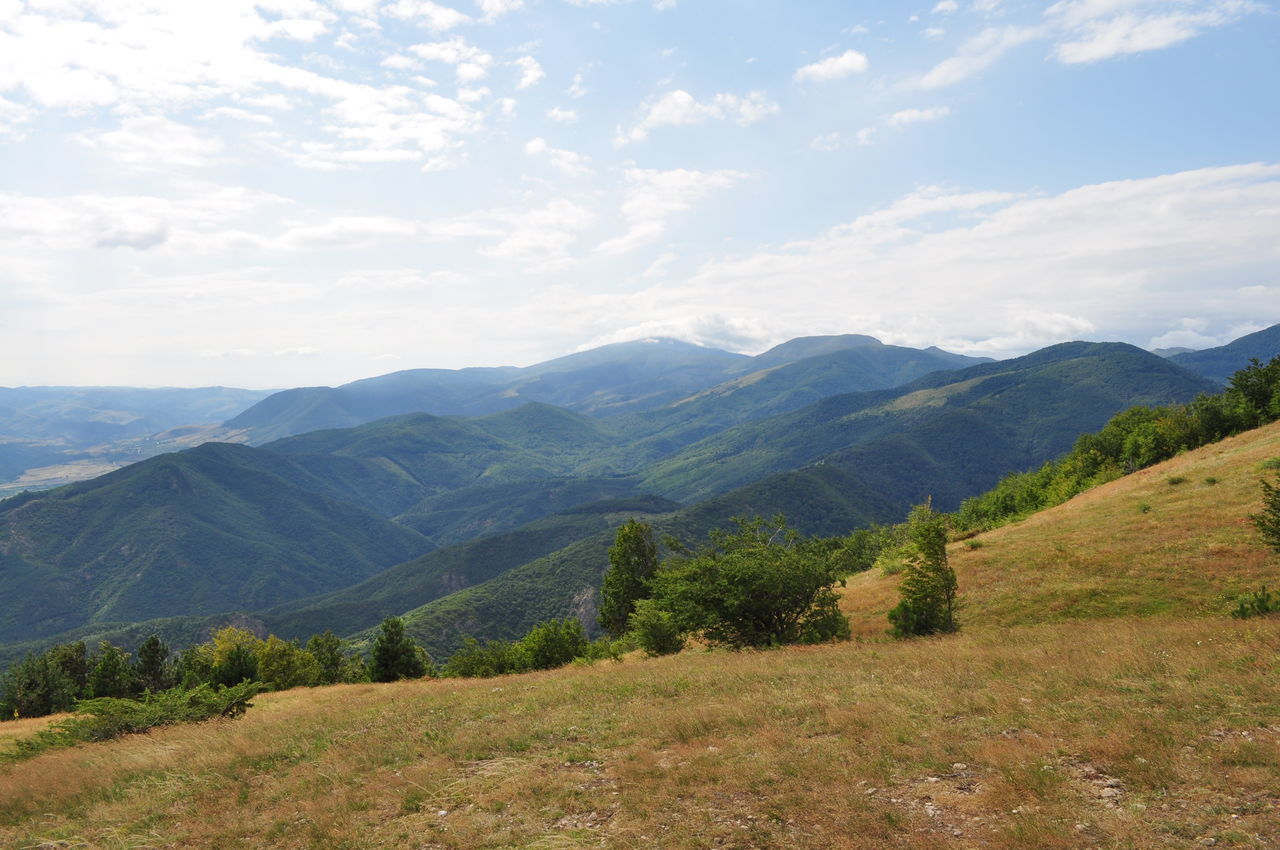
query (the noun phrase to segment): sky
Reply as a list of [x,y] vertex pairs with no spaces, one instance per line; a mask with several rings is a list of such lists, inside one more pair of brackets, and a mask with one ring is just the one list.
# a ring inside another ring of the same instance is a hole
[[325,386],[407,368],[522,365],[613,342],[664,336],[752,354],[796,336],[859,332],[896,344],[1007,358],[1067,339],[1119,340],[1146,347],[1211,347],[1280,321],[1280,10],[1275,0],[841,0],[216,0],[0,0],[0,385]]

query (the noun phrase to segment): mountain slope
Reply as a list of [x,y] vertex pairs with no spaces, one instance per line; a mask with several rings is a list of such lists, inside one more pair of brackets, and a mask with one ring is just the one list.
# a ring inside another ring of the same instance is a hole
[[247,430],[254,445],[318,429],[344,428],[394,415],[417,412],[445,415],[482,416],[537,401],[605,418],[664,407],[739,376],[846,349],[863,351],[859,389],[904,381],[937,368],[955,368],[981,361],[932,349],[922,351],[883,345],[871,337],[847,335],[795,339],[753,358],[670,339],[654,339],[612,344],[522,368],[443,370],[410,370],[358,381],[335,388],[317,387],[287,390],[270,397],[225,423],[227,429]]
[[255,616],[268,630],[287,638],[304,639],[327,628],[344,635],[377,625],[381,620],[478,584],[590,536],[609,531],[630,516],[642,516],[673,511],[680,506],[652,497],[627,500],[607,500],[585,505],[532,522],[517,529],[440,549],[386,570],[358,584],[325,595],[287,603]]
[[1280,323],[1268,328],[1242,337],[1222,346],[1203,350],[1174,354],[1168,359],[1186,369],[1209,378],[1224,385],[1234,373],[1247,366],[1253,357],[1265,363],[1280,353]]
[[308,476],[283,458],[240,446],[208,443],[196,450],[154,458],[88,482],[0,502],[0,562],[6,591],[0,604],[0,640],[28,639],[98,621],[124,621],[260,607],[345,586],[422,552],[430,545],[422,537],[371,512],[299,486]]
[[926,494],[908,480],[921,457],[941,475],[927,475],[949,491],[936,493],[943,507],[952,507],[959,492],[975,493],[991,486],[1003,472],[1036,465],[1067,450],[1080,433],[1096,430],[1113,414],[1131,405],[1187,401],[1213,385],[1148,352],[1120,343],[1064,343],[1020,358],[932,374],[894,390],[833,396],[795,412],[737,426],[682,450],[648,468],[641,477],[642,489],[682,501],[702,499],[769,474],[816,463],[832,463],[852,473],[863,475],[869,462],[890,472],[878,483],[899,499],[918,500]]

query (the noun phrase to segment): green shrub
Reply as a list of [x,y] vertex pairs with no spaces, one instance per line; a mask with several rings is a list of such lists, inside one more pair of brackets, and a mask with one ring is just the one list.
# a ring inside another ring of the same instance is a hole
[[1272,594],[1264,584],[1260,590],[1245,596],[1238,600],[1237,607],[1232,612],[1233,617],[1239,619],[1261,616],[1280,611],[1280,594]]
[[551,620],[536,626],[519,641],[521,649],[528,659],[531,670],[552,669],[566,665],[585,653],[589,645],[582,623],[574,617],[561,620]]
[[1185,476],[1178,475],[1174,476],[1170,476],[1167,480],[1168,484],[1175,486],[1185,483],[1188,480]]
[[680,554],[665,563],[654,578],[655,597],[663,609],[673,614],[683,633],[699,633],[708,643],[736,648],[792,644],[816,633],[817,623],[841,616],[835,608],[837,598],[832,589],[841,565],[824,543],[801,540],[780,515],[771,521],[738,519],[736,532],[712,531],[710,546],[695,553]]
[[676,617],[671,613],[662,609],[656,601],[652,599],[638,601],[629,622],[629,632],[635,639],[638,645],[650,656],[657,656],[678,653],[684,648],[685,639]]
[[253,704],[249,701],[264,688],[259,682],[243,682],[230,688],[205,684],[190,690],[175,688],[134,699],[107,697],[80,701],[75,710],[76,716],[64,720],[36,733],[33,737],[16,742],[19,753],[27,757],[49,749],[71,746],[79,743],[103,741],[129,734],[144,733],[156,727],[205,720],[215,717],[235,718],[241,715]]

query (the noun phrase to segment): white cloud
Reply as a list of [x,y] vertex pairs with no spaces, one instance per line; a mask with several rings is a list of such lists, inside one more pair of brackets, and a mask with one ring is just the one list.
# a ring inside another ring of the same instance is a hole
[[890,126],[900,126],[908,124],[934,121],[950,116],[950,107],[941,106],[923,109],[913,108],[902,110],[894,113],[888,117],[887,121]]
[[940,0],[932,10],[934,14],[939,14],[955,12],[959,9],[959,4],[954,0]]
[[[1052,54],[1060,63],[1075,64],[1101,61],[1123,55],[1167,48],[1250,15],[1265,12],[1268,8],[1255,0],[1060,0],[1046,9],[1042,23],[1032,26],[989,27],[967,41],[957,54],[939,63],[915,82],[922,88],[933,89],[952,85],[978,74],[1000,60],[1011,49],[1030,42],[1048,40],[1053,43]],[[992,0],[980,0],[972,5],[975,11],[996,12],[1000,5]]]
[[460,84],[474,82],[485,77],[494,61],[492,56],[483,50],[470,44],[460,36],[455,36],[447,41],[414,45],[409,50],[424,60],[440,62],[455,66],[455,73]]
[[539,62],[531,56],[525,56],[517,59],[512,63],[521,69],[521,77],[517,85],[517,89],[525,89],[537,84],[546,76]]
[[730,187],[747,177],[743,173],[730,170],[705,172],[681,169],[665,171],[633,168],[627,170],[625,177],[628,187],[620,212],[629,227],[624,235],[608,240],[597,247],[596,252],[604,254],[622,254],[657,240],[665,233],[668,219],[675,214],[691,209],[694,203],[705,198],[715,191]]
[[1183,0],[1173,3],[1156,0],[1063,0],[1046,9],[1046,18],[1063,32],[1053,53],[1059,61],[1072,64],[1099,61],[1121,55],[1163,49],[1193,38],[1206,30],[1227,25],[1248,14],[1266,11],[1266,7],[1250,0]]
[[228,107],[224,106],[209,110],[199,116],[200,120],[210,121],[220,118],[224,118],[265,125],[270,125],[274,123],[273,119],[269,116],[234,107]]
[[426,0],[396,0],[383,7],[382,11],[389,16],[418,23],[434,32],[443,32],[470,23],[472,18],[454,9]]
[[584,78],[583,74],[579,72],[574,75],[570,87],[565,91],[569,96],[577,99],[582,97],[588,92],[584,86]]
[[797,81],[805,81],[822,82],[841,78],[849,75],[866,71],[869,63],[865,55],[855,50],[850,49],[843,53],[800,68],[795,73],[793,78]]
[[486,22],[495,20],[505,14],[524,8],[524,0],[475,0],[483,13],[483,18]]
[[686,126],[700,124],[708,120],[730,120],[744,127],[779,111],[777,104],[768,100],[762,92],[751,92],[746,97],[724,93],[716,94],[709,102],[699,102],[687,91],[677,90],[666,94],[648,106],[645,116],[629,131],[619,131],[615,138],[615,145],[644,140],[653,129],[666,126]]
[[560,123],[573,123],[577,121],[579,117],[577,112],[573,110],[563,109],[559,107],[552,107],[546,111],[546,117],[550,120]]
[[508,228],[504,237],[494,246],[484,251],[486,255],[515,262],[531,273],[547,273],[569,268],[576,263],[570,250],[581,232],[594,224],[595,216],[588,210],[566,199],[557,198],[540,209],[511,211],[495,213],[494,217]]
[[581,176],[592,173],[589,157],[576,152],[552,148],[543,138],[534,138],[525,144],[525,154],[537,157],[545,157],[554,168],[569,176]]
[[224,148],[221,141],[161,116],[140,116],[124,119],[119,130],[83,134],[77,137],[81,144],[100,153],[125,170],[135,172],[207,167],[213,163],[213,158]]
[[946,30],[938,27],[930,27],[932,28],[927,28],[921,32],[921,35],[926,38],[931,40],[935,40],[946,35]]
[[[994,192],[953,193],[925,189],[808,241],[706,264],[689,278],[642,292],[650,322],[724,314],[724,304],[742,305],[733,315],[765,324],[784,338],[802,333],[841,332],[853,327],[892,342],[1008,355],[1082,335],[1109,338],[1138,321],[1165,328],[1192,310],[1214,323],[1237,322],[1237,287],[1271,279],[1280,260],[1280,165],[1258,164],[1184,172],[1154,178],[1088,185],[1055,196],[1033,197]],[[1222,298],[1207,298],[1204,282],[1213,281]]]
[[827,152],[838,150],[841,146],[841,138],[839,132],[834,131],[815,137],[810,143],[810,147],[816,150]]
[[918,85],[926,90],[950,86],[977,74],[994,64],[1011,49],[1042,37],[1042,29],[1012,26],[999,28],[989,28],[967,41],[956,55],[940,62],[918,80]]

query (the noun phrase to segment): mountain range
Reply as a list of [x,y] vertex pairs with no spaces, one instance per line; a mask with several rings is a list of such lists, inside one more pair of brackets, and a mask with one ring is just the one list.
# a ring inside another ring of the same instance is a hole
[[[595,595],[614,528],[629,516],[646,517],[664,532],[693,543],[734,516],[784,514],[805,534],[840,534],[869,523],[898,521],[910,505],[930,496],[943,509],[989,487],[1005,472],[1042,464],[1128,405],[1184,402],[1219,385],[1169,359],[1119,343],[1066,343],[1009,361],[976,361],[939,351],[903,349],[860,336],[798,339],[751,359],[664,340],[610,346],[525,370],[413,371],[308,395],[341,402],[346,415],[394,414],[350,427],[313,430],[261,442],[264,437],[302,427],[296,391],[272,394],[228,421],[256,445],[211,444],[144,460],[96,479],[0,502],[0,564],[7,592],[0,604],[0,657],[73,636],[135,643],[154,629],[178,642],[195,640],[229,618],[298,639],[326,628],[358,639],[388,614],[404,615],[413,635],[440,657],[456,648],[464,635],[512,638],[546,617],[576,615],[593,625]],[[415,395],[436,405],[436,412],[397,410]],[[462,404],[502,409],[468,416],[447,412]],[[452,394],[436,395],[422,388],[449,384]]]

